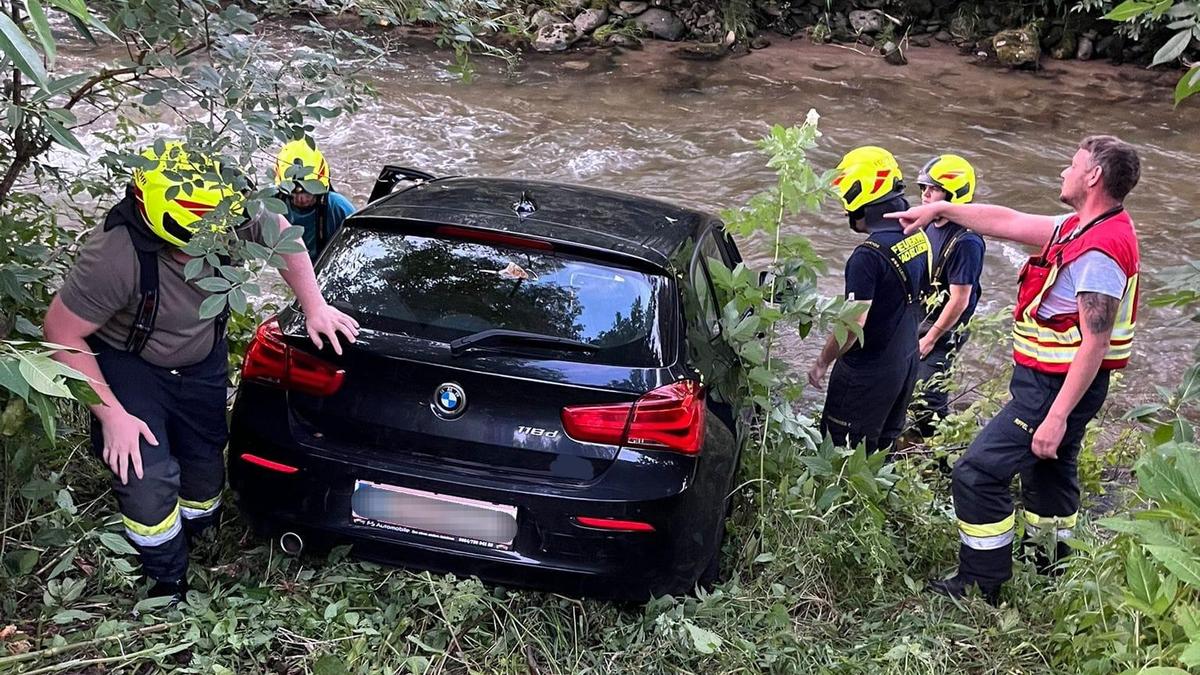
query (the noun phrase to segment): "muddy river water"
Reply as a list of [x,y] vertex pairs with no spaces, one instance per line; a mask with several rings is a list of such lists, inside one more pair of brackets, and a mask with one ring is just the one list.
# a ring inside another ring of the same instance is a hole
[[[811,107],[819,111],[824,136],[812,159],[823,169],[832,166],[843,152],[856,145],[877,144],[894,151],[908,177],[914,199],[916,170],[934,153],[957,152],[972,160],[980,177],[975,199],[1042,213],[1060,213],[1059,174],[1084,134],[1113,133],[1137,145],[1142,157],[1142,179],[1127,203],[1140,231],[1146,290],[1155,287],[1155,271],[1200,257],[1200,194],[1195,185],[1200,169],[1200,117],[1195,104],[1172,108],[1170,88],[1146,83],[1136,69],[1051,61],[1043,73],[1009,72],[973,65],[948,47],[912,50],[910,66],[895,68],[877,58],[834,46],[816,46],[798,41],[715,62],[681,61],[662,42],[618,57],[605,52],[527,58],[512,76],[483,61],[477,81],[466,85],[450,72],[448,54],[418,45],[371,67],[368,74],[381,95],[353,116],[320,126],[316,135],[331,163],[340,189],[361,206],[382,163],[398,163],[440,174],[480,174],[570,181],[658,197],[714,211],[739,205],[774,180],[754,142],[774,124],[799,124]],[[1190,361],[1196,325],[1180,323],[1177,313],[1143,307],[1135,358],[1123,397],[1132,402],[1153,395],[1153,383],[1174,383]],[[839,293],[841,265],[857,241],[832,203],[823,213],[789,221],[788,230],[806,235],[831,264],[825,290]],[[989,241],[980,311],[997,310],[1014,302],[1016,269],[1026,254],[1017,246]],[[787,359],[806,365],[817,348],[816,340],[787,342]],[[741,241],[748,261],[766,260],[766,246]],[[282,28],[270,39],[289,40]]]

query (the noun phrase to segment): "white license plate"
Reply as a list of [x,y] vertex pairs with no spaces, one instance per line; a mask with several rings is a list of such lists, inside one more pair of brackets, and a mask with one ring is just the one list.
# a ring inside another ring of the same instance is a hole
[[517,507],[356,479],[351,505],[351,520],[353,524],[500,550],[510,550],[517,531]]

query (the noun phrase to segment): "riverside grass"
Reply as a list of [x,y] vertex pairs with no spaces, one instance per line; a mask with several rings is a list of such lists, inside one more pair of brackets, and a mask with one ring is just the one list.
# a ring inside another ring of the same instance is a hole
[[[0,672],[142,672],[489,673],[978,672],[1039,672],[1046,664],[1027,639],[1038,618],[1048,630],[1050,615],[1038,604],[1047,582],[1025,573],[1018,578],[1015,606],[995,611],[974,600],[960,605],[918,593],[923,575],[944,570],[957,549],[945,508],[922,481],[919,461],[884,467],[878,459],[825,447],[817,455],[781,457],[769,474],[764,511],[739,496],[724,557],[730,578],[710,592],[679,598],[659,598],[640,607],[500,588],[471,579],[391,568],[355,561],[340,547],[323,559],[291,558],[270,542],[257,540],[231,510],[227,512],[218,537],[201,545],[193,558],[193,590],[184,606],[169,610],[138,599],[142,582],[131,572],[108,498],[74,504],[75,495],[104,493],[101,467],[83,457],[83,447],[63,446],[37,460],[47,483],[25,491],[28,516],[4,534],[10,553],[37,552],[28,573],[4,579],[5,640]],[[29,566],[20,555],[5,563]]]

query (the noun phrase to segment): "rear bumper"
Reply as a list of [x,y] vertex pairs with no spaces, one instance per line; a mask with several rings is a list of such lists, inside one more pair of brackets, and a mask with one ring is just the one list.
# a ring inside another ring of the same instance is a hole
[[[230,447],[230,480],[244,512],[277,532],[290,531],[328,543],[351,543],[354,555],[383,562],[476,576],[493,582],[611,598],[644,599],[657,594],[690,592],[716,550],[730,468],[718,458],[690,458],[624,451],[599,480],[587,485],[549,486],[532,481],[507,481],[491,476],[468,476],[424,463],[405,461],[402,453],[385,458],[359,453],[346,453],[296,441],[290,422],[268,425],[264,419],[287,420],[286,408],[268,414],[240,405],[235,408]],[[516,507],[518,530],[508,551],[352,523],[351,500],[356,479]],[[573,519],[578,516],[637,521],[652,524],[653,532],[617,532],[583,527]],[[287,475],[244,461],[241,454],[249,453],[299,469]]]

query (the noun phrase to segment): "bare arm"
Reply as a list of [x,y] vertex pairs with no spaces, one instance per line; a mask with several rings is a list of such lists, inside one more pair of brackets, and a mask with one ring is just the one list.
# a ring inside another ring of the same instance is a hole
[[[852,348],[858,341],[857,336],[850,334],[844,344],[840,344],[832,333],[827,339],[814,365],[810,370],[808,376],[810,384],[816,387],[820,387],[826,371],[832,363]],[[865,325],[870,309],[870,301],[861,301],[866,308],[856,319],[857,323],[861,327]]]
[[925,337],[935,343],[940,337],[948,332],[956,325],[969,303],[972,290],[972,286],[963,284],[949,284],[949,298]]
[[[294,292],[306,319],[307,330],[310,338],[319,350],[324,347],[324,339],[328,339],[335,353],[342,354],[342,347],[338,336],[339,332],[350,343],[355,342],[359,326],[355,320],[329,305],[322,296],[318,287],[311,259],[306,251],[282,255],[286,266],[279,271],[283,279]],[[287,220],[282,216],[276,216],[280,232],[290,226]]]
[[53,358],[85,375],[101,400],[100,404],[90,406],[91,411],[102,420],[113,412],[124,412],[124,408],[112,392],[101,371],[95,356],[85,340],[100,327],[83,319],[66,307],[59,297],[55,296],[50,305],[44,320],[44,334],[47,341],[77,351],[59,351],[54,354]]
[[140,479],[143,474],[139,441],[143,438],[152,446],[159,445],[154,435],[142,420],[128,413],[112,391],[86,341],[100,326],[75,315],[57,295],[52,301],[44,320],[44,335],[49,342],[68,347],[73,351],[57,351],[52,358],[84,374],[101,400],[100,404],[89,406],[101,424],[104,442],[102,454],[104,460],[123,483],[128,483],[128,471],[131,466],[134,474]]
[[982,204],[954,204],[943,201],[913,207],[905,211],[887,214],[886,217],[897,219],[904,225],[906,233],[919,229],[940,218],[946,218],[980,234],[1040,247],[1044,246],[1053,234],[1055,223],[1055,217],[1025,213],[1001,206]]
[[1058,447],[1065,432],[1067,419],[1093,382],[1108,350],[1119,302],[1116,298],[1098,293],[1085,292],[1077,294],[1077,302],[1080,318],[1081,344],[1077,354],[1070,364],[1065,380],[1054,401],[1045,420],[1035,431],[1032,449],[1035,454],[1044,459],[1056,458]]

